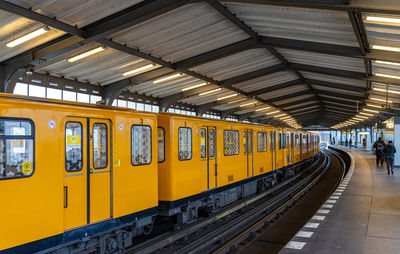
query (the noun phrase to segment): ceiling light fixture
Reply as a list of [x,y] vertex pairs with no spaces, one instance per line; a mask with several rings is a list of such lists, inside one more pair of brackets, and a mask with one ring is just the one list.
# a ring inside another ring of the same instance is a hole
[[373,88],[373,90],[384,92],[392,93],[396,94],[400,94],[400,91],[389,90],[378,88]]
[[366,19],[366,21],[371,21],[378,22],[389,23],[400,24],[400,19],[396,18],[383,17],[375,16],[367,16]]
[[126,76],[127,76],[143,71],[147,70],[156,66],[155,64],[150,64],[143,66],[132,70],[127,72],[125,72],[121,75]]
[[82,59],[98,53],[106,49],[105,47],[101,46],[83,53],[82,53],[78,55],[68,59],[68,62],[72,62],[71,63]]
[[11,48],[14,47],[23,43],[39,36],[50,31],[50,28],[46,26],[27,34],[12,41],[6,44],[6,46]]
[[400,76],[387,74],[380,73],[376,73],[373,75],[380,77],[384,77],[396,79],[400,79]]
[[251,102],[249,103],[242,104],[238,107],[243,107],[253,105],[255,104],[255,102]]
[[270,106],[266,107],[265,107],[258,109],[255,110],[256,112],[265,110],[271,108]]
[[199,96],[201,96],[217,92],[222,90],[222,88],[218,88],[216,89],[204,92],[199,94]]
[[154,84],[160,83],[165,81],[173,79],[179,77],[183,75],[182,73],[178,73],[165,77],[161,78],[153,81]]
[[372,100],[384,102],[392,103],[392,101],[388,100],[387,101],[384,99],[383,99],[372,97],[373,98],[369,98]]
[[374,63],[379,64],[392,65],[396,66],[400,66],[400,63],[386,61],[378,60],[374,60]]
[[396,47],[389,46],[377,45],[372,45],[372,49],[382,50],[387,51],[400,52],[400,48]]
[[278,110],[274,111],[268,112],[265,114],[268,115],[275,114],[281,112]]
[[238,95],[236,92],[235,94],[233,94],[226,96],[218,98],[216,99],[219,100],[223,100],[229,98],[234,97]]
[[186,91],[194,89],[200,87],[207,85],[207,83],[205,82],[203,83],[202,83],[188,87],[182,89],[182,91]]

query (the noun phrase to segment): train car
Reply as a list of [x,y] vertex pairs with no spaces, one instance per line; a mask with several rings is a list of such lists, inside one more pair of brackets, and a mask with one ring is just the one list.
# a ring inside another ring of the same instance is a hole
[[[3,218],[0,229],[0,249],[6,253],[31,253],[56,246],[65,246],[66,253],[71,248],[78,250],[96,243],[110,252],[118,248],[118,238],[124,239],[122,245],[129,245],[133,236],[150,229],[158,210],[158,190],[156,138],[157,132],[157,114],[135,112],[121,109],[46,100],[37,101],[23,97],[19,97],[2,94],[0,98],[0,192],[3,193],[1,201],[3,207],[0,211],[0,217]],[[76,242],[72,247],[66,245]]]
[[[178,115],[167,113],[159,113],[158,119],[160,138],[158,142],[162,149],[163,153],[159,155],[159,181],[160,215],[164,216],[175,217],[178,226],[196,220],[199,216],[210,213],[241,198],[265,189],[274,184],[276,180],[276,171],[288,165],[286,129],[268,126],[233,122]],[[305,153],[303,159],[309,158]]]

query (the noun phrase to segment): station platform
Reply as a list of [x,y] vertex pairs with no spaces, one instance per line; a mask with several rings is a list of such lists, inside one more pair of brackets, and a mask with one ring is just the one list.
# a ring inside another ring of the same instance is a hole
[[349,152],[352,157],[352,164],[348,173],[331,196],[317,212],[286,245],[279,253],[283,254],[298,253],[400,253],[400,169],[394,169],[394,175],[387,175],[386,162],[383,167],[376,167],[375,156],[369,151],[364,151],[360,148],[350,149],[337,146]]

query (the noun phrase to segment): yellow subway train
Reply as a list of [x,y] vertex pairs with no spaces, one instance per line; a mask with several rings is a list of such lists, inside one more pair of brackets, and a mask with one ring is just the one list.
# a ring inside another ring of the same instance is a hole
[[30,253],[34,252],[69,253],[79,251],[106,253],[114,253],[132,245],[133,237],[142,234],[149,234],[157,216],[173,218],[175,225],[180,226],[216,211],[220,208],[242,198],[264,190],[276,183],[277,174],[289,171],[292,166],[315,156],[319,151],[319,134],[264,125],[243,123],[163,113],[156,114],[126,109],[0,94],[0,191],[3,195],[0,216],[3,220],[0,230],[0,253]]

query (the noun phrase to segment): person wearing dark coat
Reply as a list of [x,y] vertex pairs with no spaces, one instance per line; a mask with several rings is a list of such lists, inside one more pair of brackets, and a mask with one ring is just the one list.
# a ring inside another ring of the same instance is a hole
[[394,174],[393,169],[394,159],[396,151],[396,149],[392,141],[389,141],[387,145],[385,146],[384,150],[384,154],[387,166],[387,174]]
[[373,145],[374,154],[376,155],[376,160],[377,168],[379,165],[379,161],[382,167],[383,166],[384,154],[384,150],[385,144],[381,137],[379,137],[379,138]]

